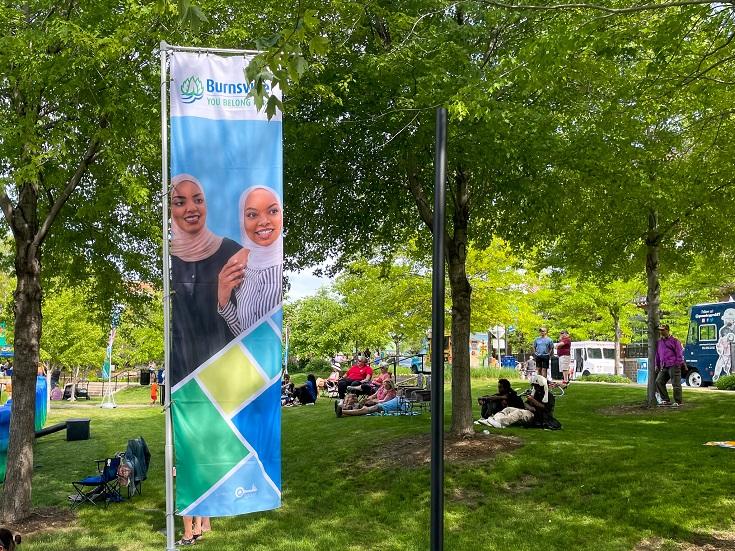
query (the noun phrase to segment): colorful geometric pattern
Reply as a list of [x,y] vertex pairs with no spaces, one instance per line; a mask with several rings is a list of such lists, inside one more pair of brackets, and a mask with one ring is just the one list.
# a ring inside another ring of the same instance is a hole
[[281,309],[278,308],[232,342],[172,389],[172,410],[176,459],[176,503],[179,514],[198,516],[227,516],[272,509],[280,506],[280,431]]

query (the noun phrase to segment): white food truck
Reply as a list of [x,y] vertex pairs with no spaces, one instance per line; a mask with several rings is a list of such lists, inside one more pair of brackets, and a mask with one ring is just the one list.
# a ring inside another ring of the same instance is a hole
[[604,374],[615,375],[615,343],[611,341],[573,341],[571,345],[571,366],[574,372],[574,378],[579,378],[584,375]]

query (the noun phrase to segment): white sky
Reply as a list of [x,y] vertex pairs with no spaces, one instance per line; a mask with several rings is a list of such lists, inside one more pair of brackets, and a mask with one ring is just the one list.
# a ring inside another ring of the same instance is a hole
[[292,287],[285,298],[290,302],[315,294],[321,287],[332,283],[331,278],[318,277],[313,274],[312,270],[309,269],[298,272],[286,272]]

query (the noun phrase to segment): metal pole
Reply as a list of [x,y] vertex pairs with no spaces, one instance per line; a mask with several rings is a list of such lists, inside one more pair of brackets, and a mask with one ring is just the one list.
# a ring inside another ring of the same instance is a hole
[[163,40],[160,45],[161,79],[161,129],[162,163],[161,181],[162,185],[162,212],[163,252],[163,302],[164,324],[164,368],[166,385],[164,390],[165,396],[164,410],[165,414],[165,487],[166,517],[166,551],[176,551],[175,542],[175,535],[173,461],[173,439],[170,403],[170,307],[169,254],[168,171],[168,158],[167,67],[167,61],[169,45]]
[[432,290],[432,365],[431,406],[432,410],[431,423],[432,435],[431,458],[431,505],[430,522],[431,526],[430,547],[431,551],[441,551],[443,546],[443,470],[444,402],[443,398],[444,376],[444,357],[443,353],[445,284],[444,279],[444,232],[446,161],[446,142],[447,110],[439,107],[436,118],[435,181],[433,231]]
[[[260,50],[228,49],[229,48],[213,48],[193,47],[177,46],[166,44],[166,50],[171,51],[202,53],[234,54],[237,55],[241,54],[248,55],[256,55],[263,52]],[[166,42],[162,42],[163,45]]]

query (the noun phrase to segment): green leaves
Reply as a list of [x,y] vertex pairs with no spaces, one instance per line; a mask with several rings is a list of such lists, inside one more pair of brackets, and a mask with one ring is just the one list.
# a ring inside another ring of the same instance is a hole
[[190,0],[178,0],[178,4],[179,22],[190,27],[195,30],[199,29],[203,23],[209,22],[203,10],[197,5]]
[[330,46],[329,39],[324,36],[317,35],[311,38],[309,42],[309,51],[313,56],[324,55],[328,53]]

